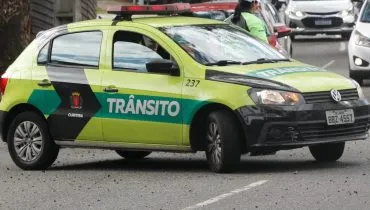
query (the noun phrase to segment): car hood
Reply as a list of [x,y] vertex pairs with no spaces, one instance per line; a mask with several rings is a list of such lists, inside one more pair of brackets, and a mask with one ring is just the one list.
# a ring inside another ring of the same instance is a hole
[[370,23],[358,22],[357,22],[355,27],[357,28],[355,29],[365,36],[369,37],[370,39]]
[[229,75],[237,75],[239,78],[245,76],[245,78],[252,77],[259,79],[265,79],[283,84],[291,87],[301,92],[310,92],[327,91],[333,89],[352,89],[356,87],[350,79],[340,75],[321,68],[296,62],[279,62],[281,63],[242,65],[214,66],[210,66],[207,68],[213,72],[219,72],[219,75],[225,74],[225,76],[230,77]]
[[348,9],[352,5],[350,1],[338,1],[334,0],[328,1],[323,1],[319,0],[321,1],[291,1],[290,8],[290,10],[301,11],[305,12],[322,13],[338,12],[341,11]]

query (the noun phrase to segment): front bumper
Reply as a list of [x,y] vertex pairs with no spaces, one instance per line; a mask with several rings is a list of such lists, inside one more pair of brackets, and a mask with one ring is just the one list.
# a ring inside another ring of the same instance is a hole
[[[295,35],[311,35],[323,33],[324,34],[349,34],[353,31],[355,19],[352,15],[344,17],[337,15],[306,15],[302,17],[296,17],[289,15],[287,19],[288,26],[293,29],[292,34]],[[332,23],[329,25],[316,25],[315,22],[317,20],[331,20]]]
[[[284,106],[247,106],[239,108],[237,112],[244,125],[243,127],[248,148],[259,147],[269,147],[278,149],[295,148],[323,143],[350,141],[353,140],[363,140],[367,139],[369,135],[368,131],[370,126],[370,108],[369,103],[365,100],[357,100],[355,101],[343,101],[339,103],[305,104],[298,107]],[[341,109],[353,109],[356,121],[352,124],[336,125],[327,125],[325,111],[330,110],[339,110]]]

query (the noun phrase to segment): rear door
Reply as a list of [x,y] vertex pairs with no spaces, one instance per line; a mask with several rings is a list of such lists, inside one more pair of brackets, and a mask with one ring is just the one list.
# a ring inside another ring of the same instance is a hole
[[37,63],[32,73],[32,78],[34,82],[34,90],[29,100],[29,102],[38,108],[47,118],[52,136],[57,140],[102,140],[102,134],[101,121],[93,116],[99,111],[101,106],[94,93],[101,90],[101,72],[99,71],[100,55],[103,37],[103,31],[91,30],[70,33],[66,29],[43,46],[38,56]]

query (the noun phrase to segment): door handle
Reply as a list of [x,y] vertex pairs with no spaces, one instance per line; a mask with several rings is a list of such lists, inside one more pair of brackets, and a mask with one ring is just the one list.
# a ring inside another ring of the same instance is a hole
[[114,87],[106,87],[108,88],[104,88],[104,92],[114,93],[118,92],[118,89]]
[[42,87],[52,86],[50,85],[52,85],[50,81],[46,79],[41,80],[43,81],[38,82],[38,85]]

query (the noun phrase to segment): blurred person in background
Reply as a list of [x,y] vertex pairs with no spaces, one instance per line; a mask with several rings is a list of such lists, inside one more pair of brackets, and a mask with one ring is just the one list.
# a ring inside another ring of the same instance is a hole
[[239,2],[235,9],[235,12],[233,17],[231,21],[236,25],[246,30],[253,36],[261,40],[266,43],[268,43],[266,26],[264,22],[256,13],[261,10],[261,8],[259,0],[239,0]]

